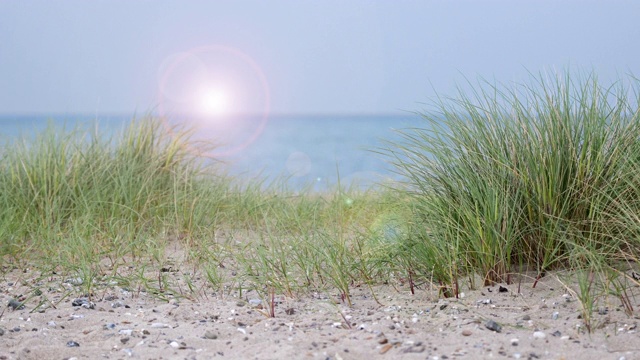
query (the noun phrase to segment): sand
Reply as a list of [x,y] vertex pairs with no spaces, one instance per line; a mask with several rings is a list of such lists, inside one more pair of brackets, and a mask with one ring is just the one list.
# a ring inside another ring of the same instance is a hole
[[[411,294],[407,285],[374,287],[376,300],[367,286],[352,288],[352,307],[342,303],[336,291],[303,294],[298,298],[275,296],[275,318],[269,318],[263,301],[253,292],[237,295],[213,293],[203,278],[194,280],[198,295],[188,298],[160,299],[147,293],[110,284],[95,284],[91,299],[82,298],[83,287],[77,280],[51,275],[44,278],[35,270],[5,269],[0,288],[0,300],[4,305],[0,321],[0,359],[332,359],[600,359],[640,359],[639,311],[640,307],[640,289],[633,287],[628,290],[636,314],[628,316],[617,298],[605,299],[594,312],[591,334],[587,331],[581,318],[581,306],[574,293],[563,284],[570,276],[560,273],[547,275],[532,289],[532,279],[524,278],[520,284],[502,284],[465,291],[462,298],[442,299],[436,290],[424,285]],[[24,299],[36,287],[43,292],[26,300],[24,308],[14,309],[8,305],[11,299]],[[175,271],[169,275],[180,278],[180,271]]]

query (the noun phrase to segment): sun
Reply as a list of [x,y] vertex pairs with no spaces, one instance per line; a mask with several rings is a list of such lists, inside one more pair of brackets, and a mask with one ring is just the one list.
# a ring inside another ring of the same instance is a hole
[[228,93],[221,89],[213,88],[207,88],[201,92],[199,100],[199,105],[200,111],[203,115],[212,116],[219,116],[227,114],[230,112],[230,103]]

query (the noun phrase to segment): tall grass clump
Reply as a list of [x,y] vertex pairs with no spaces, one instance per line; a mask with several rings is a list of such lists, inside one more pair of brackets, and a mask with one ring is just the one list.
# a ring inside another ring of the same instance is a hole
[[[86,260],[93,263],[105,256],[116,257],[145,253],[150,240],[156,237],[174,234],[183,238],[198,232],[213,232],[217,209],[221,206],[228,184],[226,177],[210,172],[206,173],[199,158],[194,152],[188,128],[167,132],[161,120],[149,118],[132,121],[120,134],[110,138],[78,127],[70,131],[51,127],[34,137],[5,144],[0,161],[0,195],[3,206],[0,233],[6,232],[10,236],[2,236],[0,249],[3,255],[36,254],[49,254],[49,259],[58,259],[61,263],[76,264]],[[77,257],[85,255],[83,260]]]
[[638,231],[640,150],[639,82],[633,77],[622,79],[610,86],[603,86],[593,74],[581,77],[565,74],[552,77],[536,76],[528,83],[507,87],[482,82],[454,98],[439,97],[435,103],[437,112],[424,114],[425,127],[401,131],[402,140],[389,146],[385,153],[391,157],[397,171],[406,177],[408,183],[399,191],[411,197],[412,218],[404,256],[413,269],[441,284],[444,294],[457,294],[459,281],[468,276],[473,287],[473,275],[480,275],[483,283],[510,282],[513,274],[529,269],[539,278],[548,270],[558,268],[594,271],[605,265],[614,270],[621,262],[637,260],[640,253],[640,235]]

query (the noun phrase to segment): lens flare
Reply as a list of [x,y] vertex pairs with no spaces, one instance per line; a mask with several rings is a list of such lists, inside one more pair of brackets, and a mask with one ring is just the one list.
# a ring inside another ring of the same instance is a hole
[[158,110],[169,132],[176,126],[185,125],[195,128],[196,140],[218,144],[215,150],[198,154],[218,158],[236,154],[257,140],[266,126],[270,109],[270,93],[267,80],[261,68],[250,56],[235,48],[218,45],[210,45],[195,48],[168,56],[160,67],[158,85]]
[[203,115],[208,116],[217,117],[225,115],[231,111],[230,107],[229,98],[226,92],[218,89],[207,89],[201,92],[200,99],[200,110]]

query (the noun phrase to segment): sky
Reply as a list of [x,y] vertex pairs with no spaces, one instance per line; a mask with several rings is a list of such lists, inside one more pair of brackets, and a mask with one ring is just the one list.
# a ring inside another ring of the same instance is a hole
[[204,113],[337,114],[389,114],[418,111],[436,95],[455,95],[456,86],[481,78],[505,84],[527,81],[532,73],[564,71],[594,71],[602,81],[612,81],[627,73],[640,74],[640,47],[633,44],[640,39],[640,1],[504,0],[485,1],[331,0],[316,1],[244,0],[170,0],[76,0],[0,0],[0,114],[54,113],[124,113],[196,111]]

